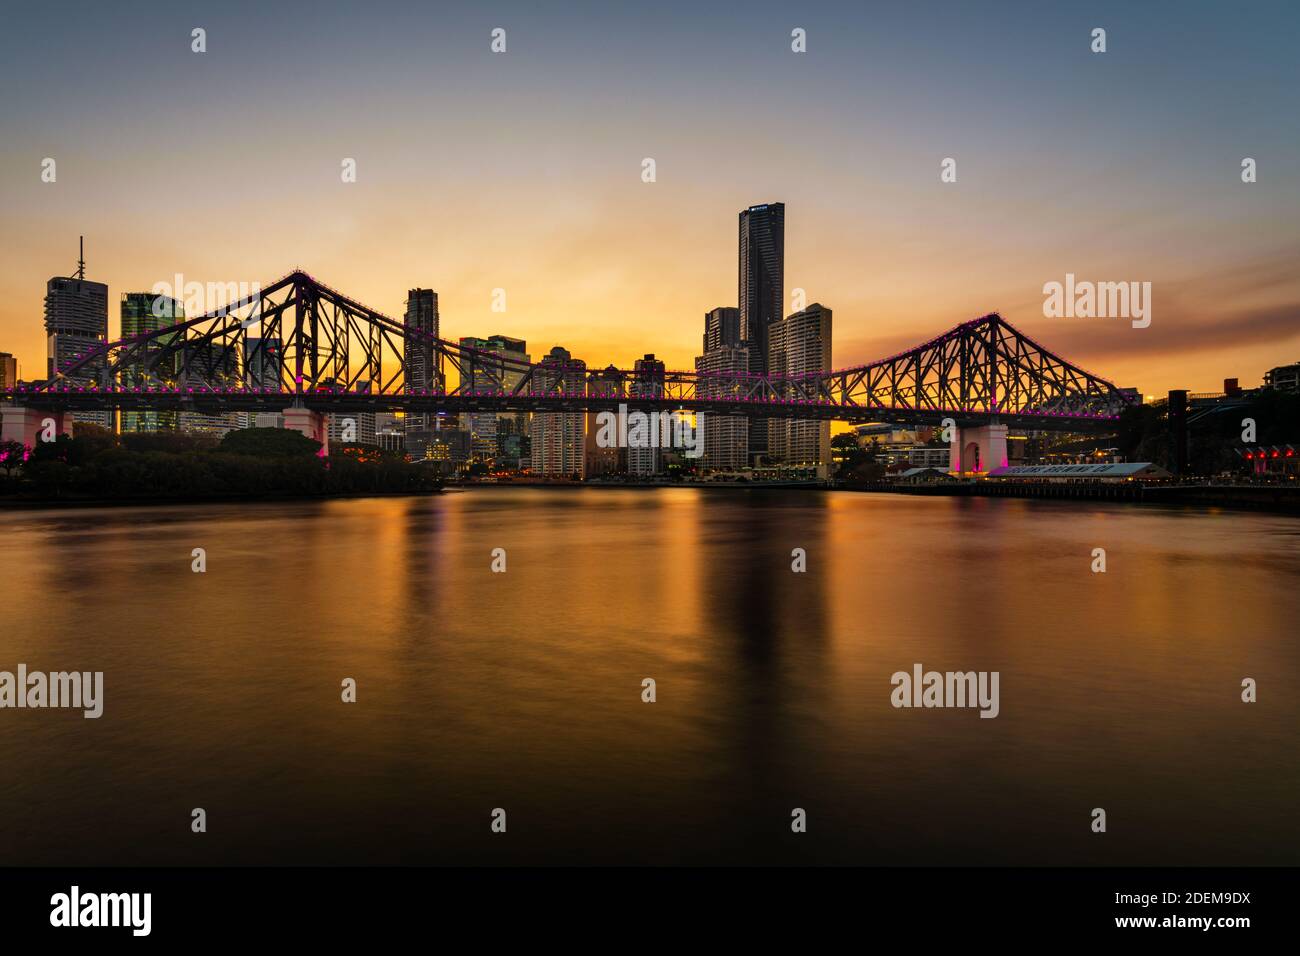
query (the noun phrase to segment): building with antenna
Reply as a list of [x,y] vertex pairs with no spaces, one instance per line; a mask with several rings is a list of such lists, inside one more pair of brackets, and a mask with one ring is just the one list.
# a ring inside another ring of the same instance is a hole
[[[47,341],[47,376],[51,378],[61,377],[62,369],[70,365],[88,350],[99,347],[108,340],[108,285],[85,279],[84,240],[82,236],[77,271],[71,276],[51,278],[47,284],[47,292],[44,302],[44,318]],[[113,428],[113,415],[111,411],[75,412],[73,421]],[[77,384],[94,384],[105,365],[101,363],[81,369],[71,381]]]

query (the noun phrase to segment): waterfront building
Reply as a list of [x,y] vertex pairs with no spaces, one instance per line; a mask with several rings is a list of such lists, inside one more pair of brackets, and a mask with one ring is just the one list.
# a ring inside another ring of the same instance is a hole
[[[662,399],[665,393],[665,382],[666,370],[664,362],[656,358],[653,353],[648,353],[634,362],[633,377],[628,385],[629,398]],[[629,475],[646,477],[663,473],[665,465],[660,435],[655,435],[655,447],[628,447],[627,452],[627,470]],[[656,408],[643,410],[648,414],[662,409]],[[651,418],[651,422],[659,421],[658,416]]]
[[1300,362],[1292,364],[1275,367],[1266,372],[1263,381],[1265,387],[1271,388],[1282,391],[1300,391]]
[[[702,398],[730,398],[734,396],[734,382],[749,370],[749,350],[743,344],[739,308],[719,307],[706,313],[702,354],[695,359],[695,367],[700,376],[697,382],[697,397]],[[701,419],[704,445],[703,466],[715,470],[736,470],[745,468],[749,462],[749,420],[742,416],[727,416],[705,413]]]
[[7,352],[0,352],[0,390],[13,389],[18,381],[18,363],[15,356]]
[[[584,415],[581,410],[570,412],[541,412],[532,414],[530,440],[530,466],[534,474],[548,476],[582,478],[585,474]],[[577,397],[585,395],[586,362],[574,359],[566,349],[556,346],[540,361],[533,387],[540,394],[553,394],[557,391]]]
[[[487,358],[482,369],[468,361],[462,372],[462,386],[468,390],[501,388],[508,392],[513,391],[524,379],[527,370],[516,363],[526,363],[530,361],[525,341],[496,333],[488,338],[462,337],[459,344],[490,356],[498,356],[512,361],[500,365]],[[499,454],[498,431],[506,420],[510,422],[506,429],[507,434],[516,435],[527,428],[527,413],[472,412],[464,416],[464,427],[471,435],[471,457],[476,460],[493,462]]]
[[[831,367],[832,311],[818,303],[769,325],[769,368],[772,375],[795,375],[829,371]],[[770,448],[772,457],[786,468],[814,469],[822,478],[829,474],[830,459],[830,421],[773,419],[770,428]]]
[[[586,476],[590,478],[626,473],[628,469],[627,449],[616,443],[608,447],[600,447],[597,441],[600,431],[598,416],[600,410],[590,410],[587,415],[585,444]],[[626,395],[624,372],[611,364],[604,369],[593,373],[588,386],[589,394],[614,399],[624,399]],[[606,410],[617,411],[617,407]]]

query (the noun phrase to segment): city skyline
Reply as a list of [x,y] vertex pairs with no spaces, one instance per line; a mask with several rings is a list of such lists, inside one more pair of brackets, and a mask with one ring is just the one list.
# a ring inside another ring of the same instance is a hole
[[[1211,6],[1091,12],[1089,20],[1059,11],[976,13],[953,7],[922,25],[887,7],[872,16],[834,5],[797,14],[761,5],[743,21],[669,5],[660,24],[622,33],[616,11],[558,25],[519,6],[487,14],[456,10],[431,34],[416,8],[399,5],[381,22],[247,9],[207,16],[208,52],[189,50],[190,13],[164,13],[127,36],[109,13],[90,8],[71,21],[33,10],[12,15],[1,72],[12,83],[40,74],[28,97],[5,105],[0,188],[11,225],[0,275],[0,348],[17,356],[29,380],[45,355],[38,310],[48,276],[72,273],[76,235],[87,235],[88,277],[108,283],[113,297],[182,275],[197,281],[269,282],[299,265],[392,316],[402,314],[402,291],[416,285],[438,290],[448,338],[499,328],[547,350],[558,343],[593,364],[628,367],[649,350],[675,369],[692,367],[701,313],[735,304],[734,235],[726,225],[738,210],[769,199],[789,205],[783,313],[791,314],[790,290],[835,308],[837,366],[869,362],[963,320],[994,311],[1111,379],[1158,395],[1171,388],[1216,391],[1227,376],[1249,383],[1296,357],[1300,199],[1294,130],[1276,122],[1297,76],[1258,48],[1284,45],[1298,14],[1279,4],[1274,31],[1220,18]],[[1139,331],[1120,321],[1044,318],[1042,286],[1071,274],[1095,281],[1151,281],[1155,321]],[[568,60],[575,46],[628,68],[595,90]],[[49,37],[61,68],[52,74],[20,41],[33,30]],[[271,38],[291,21],[313,53],[286,50]],[[1099,17],[1111,33],[1105,56],[1090,53],[1087,34]],[[507,53],[489,53],[488,33],[500,21],[510,33]],[[791,26],[808,29],[808,54],[788,53]],[[305,83],[313,85],[308,114],[288,112]],[[128,42],[149,44],[147,65],[124,57]],[[761,69],[734,58],[748,48],[768,50]],[[1240,181],[1242,157],[1258,159],[1258,182]],[[58,160],[58,181],[41,182],[43,158]],[[956,158],[957,182],[940,182],[940,163]],[[340,162],[356,160],[357,182],[340,182]],[[272,75],[289,77],[269,99],[259,94]],[[413,123],[387,124],[388,116],[409,105]],[[642,159],[656,159],[655,182],[642,182]],[[249,129],[283,131],[255,147]],[[506,312],[492,312],[495,288],[507,292]],[[709,85],[713,97],[693,97],[693,83]],[[992,66],[1013,45],[1015,65]],[[759,116],[772,135],[756,140]],[[158,90],[159,70],[176,81]]]

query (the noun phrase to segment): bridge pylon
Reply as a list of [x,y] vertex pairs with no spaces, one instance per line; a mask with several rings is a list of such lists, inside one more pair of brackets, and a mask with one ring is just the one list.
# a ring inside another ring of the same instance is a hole
[[321,444],[321,456],[329,455],[329,433],[327,415],[304,407],[296,405],[283,409],[284,428],[294,430]]
[[959,427],[955,429],[950,444],[950,473],[970,475],[983,474],[1008,465],[1007,439],[1008,427],[996,422],[976,427]]
[[29,449],[34,447],[40,439],[40,435],[52,425],[52,435],[57,436],[63,434],[71,436],[73,429],[72,412],[12,404],[0,405],[0,441],[15,441]]

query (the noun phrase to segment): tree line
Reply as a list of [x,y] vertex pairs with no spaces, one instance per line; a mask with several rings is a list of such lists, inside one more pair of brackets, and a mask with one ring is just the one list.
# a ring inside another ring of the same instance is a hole
[[52,442],[39,442],[29,452],[16,442],[0,443],[0,492],[14,498],[43,500],[158,499],[343,495],[377,493],[417,493],[438,490],[441,480],[419,465],[412,465],[403,455],[368,446],[335,447],[323,457],[320,444],[295,431],[277,428],[234,429],[221,437],[205,433],[165,432],[116,434],[99,426],[77,423],[74,437],[60,436]]

